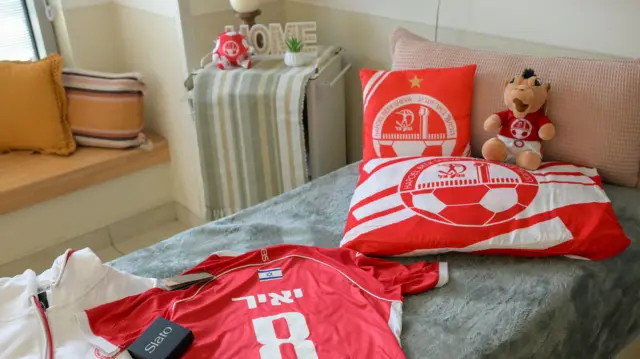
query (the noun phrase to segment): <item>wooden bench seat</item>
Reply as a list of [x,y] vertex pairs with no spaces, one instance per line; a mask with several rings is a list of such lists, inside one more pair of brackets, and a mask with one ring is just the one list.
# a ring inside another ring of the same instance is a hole
[[21,151],[0,155],[0,215],[33,205],[56,197],[74,191],[161,163],[168,162],[170,158],[168,144],[165,139],[154,133],[147,133],[147,137],[154,143],[153,150],[135,149],[119,150],[81,147],[72,155],[68,157],[34,154],[25,151]]

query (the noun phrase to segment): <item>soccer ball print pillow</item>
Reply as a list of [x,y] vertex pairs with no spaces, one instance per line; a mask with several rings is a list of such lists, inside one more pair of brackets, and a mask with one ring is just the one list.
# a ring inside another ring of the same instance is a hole
[[363,69],[360,74],[363,91],[364,125],[363,125],[364,159],[410,156],[468,156],[470,152],[470,121],[476,65],[470,65],[466,67],[396,71],[378,71]]
[[492,162],[481,159],[456,157],[406,157],[369,160],[362,164],[360,179],[353,197],[341,246],[354,249],[368,255],[387,256],[414,256],[447,252],[467,252],[521,256],[567,256],[580,259],[599,260],[619,254],[630,244],[617,219],[596,170],[563,163],[545,163],[538,170],[530,172],[514,165]]

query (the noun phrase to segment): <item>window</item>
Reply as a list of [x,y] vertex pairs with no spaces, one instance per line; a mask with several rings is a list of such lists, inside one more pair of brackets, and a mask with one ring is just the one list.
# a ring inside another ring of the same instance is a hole
[[52,11],[48,0],[0,0],[0,60],[36,60],[45,57],[48,53],[57,52],[57,47],[52,22]]

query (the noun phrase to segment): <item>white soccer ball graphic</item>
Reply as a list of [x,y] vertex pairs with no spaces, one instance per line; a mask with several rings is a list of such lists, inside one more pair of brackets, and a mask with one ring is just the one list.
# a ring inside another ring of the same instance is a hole
[[[429,160],[434,163],[429,166],[422,165],[420,174],[408,172],[403,181],[406,190],[402,191],[402,198],[407,206],[422,216],[440,223],[458,226],[484,226],[497,224],[510,220],[529,206],[538,192],[538,185],[534,177],[527,172],[514,166],[471,159],[462,161],[440,160]],[[411,187],[406,185],[411,182]]]
[[532,124],[528,120],[522,119],[517,119],[512,125],[510,130],[513,137],[517,139],[524,139],[528,137],[532,132],[533,128]]
[[377,154],[382,157],[397,157],[414,156],[418,155],[427,157],[430,156],[448,156],[452,154],[456,143],[456,140],[422,141],[393,141],[374,139],[374,144]]
[[447,108],[435,98],[419,94],[405,96],[391,101],[381,109],[376,118],[372,135],[375,152],[379,157],[426,156],[449,156],[453,154],[457,143],[457,129],[455,120]]

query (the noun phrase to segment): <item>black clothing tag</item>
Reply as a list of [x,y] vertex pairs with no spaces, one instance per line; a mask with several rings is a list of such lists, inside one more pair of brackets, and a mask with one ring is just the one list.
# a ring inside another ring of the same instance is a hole
[[129,352],[134,359],[177,359],[182,357],[192,343],[194,338],[192,331],[162,317],[158,317],[142,334],[128,349]]
[[38,293],[37,298],[38,296],[38,301],[39,301],[42,308],[42,309],[46,311],[49,307],[49,304],[46,291],[44,292]]

